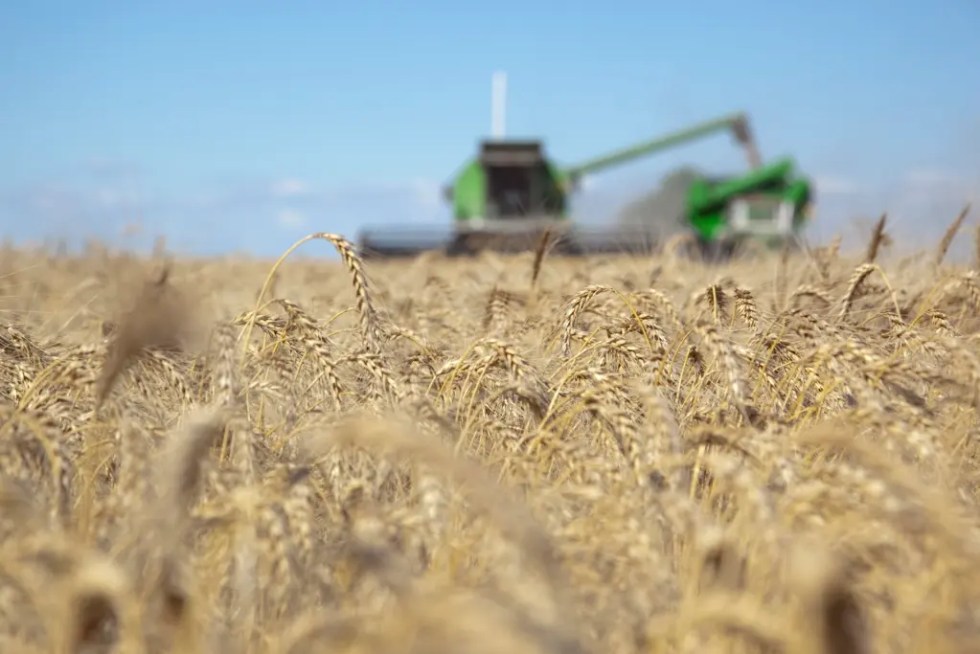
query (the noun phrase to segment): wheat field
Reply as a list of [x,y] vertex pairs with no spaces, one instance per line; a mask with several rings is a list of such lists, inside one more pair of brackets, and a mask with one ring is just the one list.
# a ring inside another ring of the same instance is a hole
[[6,248],[0,272],[3,413],[0,569],[0,653],[493,653],[590,654],[705,652],[821,654],[980,652],[980,275],[977,267],[943,260],[961,220],[930,250],[904,260],[882,258],[883,231],[876,230],[866,250],[845,255],[836,244],[793,253],[760,254],[712,267],[666,252],[650,257],[559,258],[543,242],[537,252],[450,260],[428,255],[406,262],[361,261],[343,236],[315,233],[273,261],[137,258],[94,248],[74,257]]

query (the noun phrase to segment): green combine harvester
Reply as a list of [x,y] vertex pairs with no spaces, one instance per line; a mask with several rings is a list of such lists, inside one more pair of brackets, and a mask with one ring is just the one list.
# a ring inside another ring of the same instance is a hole
[[[494,138],[481,142],[479,156],[464,165],[444,194],[453,206],[453,228],[447,236],[419,228],[390,227],[367,229],[360,234],[360,247],[365,257],[404,257],[439,249],[451,255],[471,255],[483,250],[512,252],[533,249],[546,229],[559,236],[555,249],[562,254],[649,252],[656,247],[646,226],[588,227],[574,224],[569,217],[569,196],[578,189],[584,176],[719,132],[730,131],[745,151],[749,173],[722,179],[699,178],[688,188],[683,220],[695,237],[694,241],[701,254],[712,258],[729,256],[746,239],[777,246],[793,241],[806,222],[813,193],[807,180],[794,175],[793,162],[785,158],[763,166],[745,114],[738,113],[711,120],[569,167],[561,167],[546,155],[541,140],[508,140],[503,138],[502,80],[495,78],[494,109]],[[649,221],[676,221],[676,216],[651,216]]]

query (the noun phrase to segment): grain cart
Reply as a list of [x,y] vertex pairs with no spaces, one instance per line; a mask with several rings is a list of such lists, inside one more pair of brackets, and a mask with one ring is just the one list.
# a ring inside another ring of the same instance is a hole
[[812,188],[807,180],[794,174],[794,162],[788,158],[783,158],[740,176],[728,178],[703,178],[695,180],[688,186],[684,221],[694,232],[696,246],[700,253],[711,258],[728,258],[742,242],[753,241],[772,247],[795,244],[795,236],[802,230],[809,215],[812,198]]
[[[360,235],[361,250],[365,257],[411,256],[427,250],[442,250],[451,255],[469,255],[482,250],[521,251],[533,248],[546,228],[560,236],[556,251],[572,255],[602,252],[648,252],[654,246],[643,226],[587,227],[573,224],[568,215],[570,195],[580,187],[582,177],[728,129],[745,151],[750,175],[723,181],[702,180],[691,187],[685,219],[698,236],[697,243],[705,249],[737,239],[766,222],[784,225],[783,213],[765,215],[773,197],[781,197],[783,162],[763,168],[746,116],[741,113],[727,115],[624,148],[574,166],[560,167],[545,153],[542,141],[503,139],[500,80],[496,80],[494,138],[482,141],[477,157],[466,163],[443,193],[454,209],[451,233],[446,235],[414,227],[365,228]],[[800,227],[800,203],[791,200],[799,194],[805,204],[810,195],[803,182],[794,183],[789,204],[772,205],[773,210],[791,209],[790,228]]]

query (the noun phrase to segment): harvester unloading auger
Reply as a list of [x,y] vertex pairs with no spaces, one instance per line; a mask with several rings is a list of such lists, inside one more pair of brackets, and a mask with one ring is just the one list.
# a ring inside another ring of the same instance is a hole
[[[587,227],[573,224],[568,216],[569,195],[578,189],[584,176],[728,129],[745,152],[750,171],[743,176],[721,179],[698,178],[688,187],[683,218],[701,252],[714,256],[730,254],[739,242],[748,239],[777,244],[792,240],[806,221],[811,200],[811,187],[805,179],[793,177],[793,162],[787,158],[763,165],[746,116],[739,112],[704,122],[568,167],[560,167],[546,155],[540,140],[508,140],[503,138],[503,79],[494,77],[494,138],[481,142],[479,155],[464,166],[444,193],[454,208],[453,232],[447,237],[418,228],[392,227],[364,229],[360,235],[361,252],[368,258],[408,256],[439,249],[451,255],[471,255],[481,250],[522,251],[533,249],[546,229],[558,236],[555,251],[566,255],[605,252],[649,252],[655,245],[646,226]],[[650,218],[676,220],[675,216]]]

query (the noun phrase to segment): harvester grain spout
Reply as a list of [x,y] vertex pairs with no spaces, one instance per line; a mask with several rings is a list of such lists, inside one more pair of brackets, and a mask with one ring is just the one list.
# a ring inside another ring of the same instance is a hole
[[740,112],[711,120],[615,151],[565,169],[565,173],[574,189],[584,175],[595,172],[676,146],[725,130],[731,130],[735,138],[746,151],[746,158],[751,170],[761,167],[761,159],[747,116]]
[[731,127],[735,138],[745,150],[747,161],[750,168],[754,170],[762,167],[763,163],[747,116],[742,113],[732,118]]

